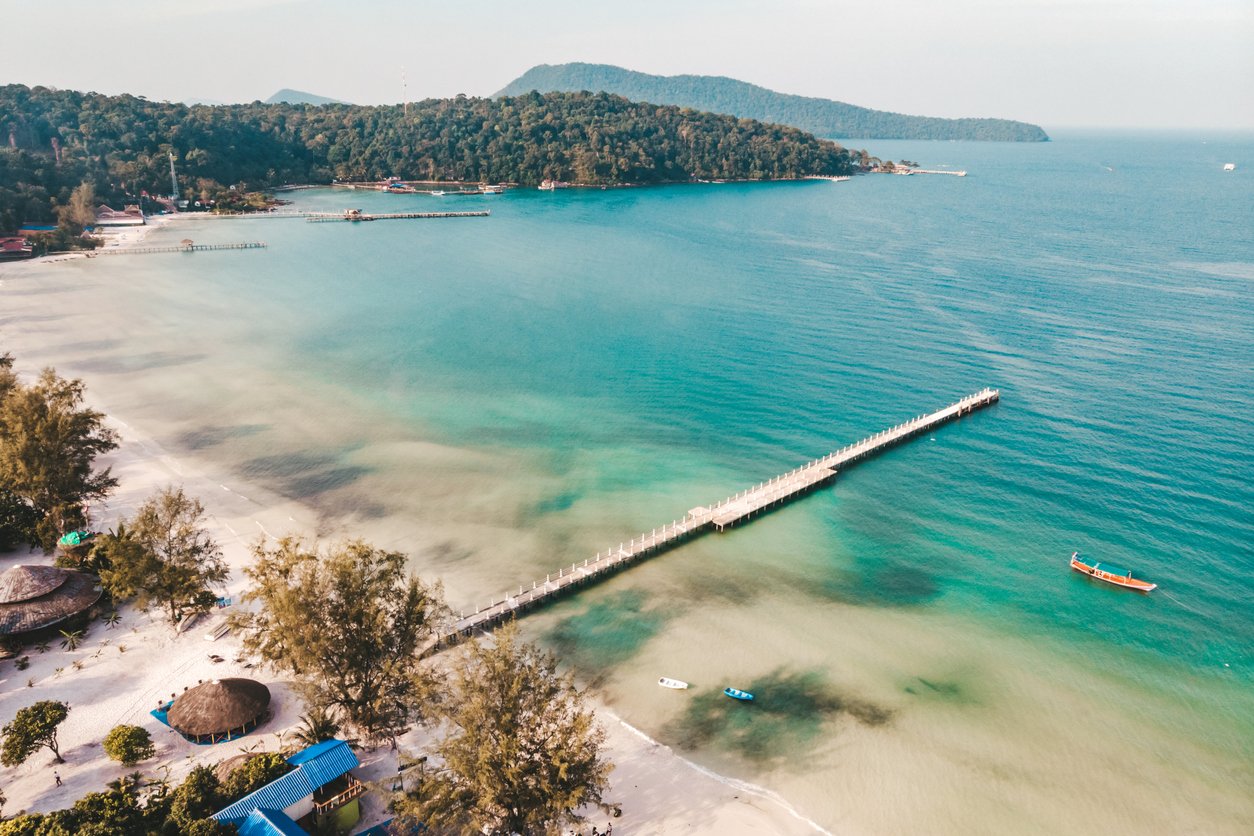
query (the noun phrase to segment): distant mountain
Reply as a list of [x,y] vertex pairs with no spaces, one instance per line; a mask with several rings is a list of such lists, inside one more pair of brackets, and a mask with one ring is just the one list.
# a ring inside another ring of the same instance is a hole
[[280,90],[263,102],[267,104],[275,104],[279,103],[320,105],[335,104],[345,104],[345,102],[301,91],[285,88]]
[[1048,141],[1049,137],[1039,126],[1011,120],[984,118],[949,119],[906,115],[869,109],[831,100],[785,94],[726,77],[689,75],[667,76],[652,75],[601,64],[572,63],[536,66],[492,96],[515,96],[534,90],[542,92],[603,91],[620,95],[632,100],[683,107],[793,126],[822,137],[838,139],[900,139],[1018,141],[1025,142]]

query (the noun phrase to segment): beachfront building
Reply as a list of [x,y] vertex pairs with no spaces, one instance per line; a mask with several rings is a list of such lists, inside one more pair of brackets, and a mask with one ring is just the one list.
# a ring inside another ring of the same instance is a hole
[[212,744],[224,742],[246,735],[266,719],[271,698],[269,690],[265,685],[254,680],[242,678],[223,678],[197,684],[153,712],[156,717],[190,741],[199,744]]
[[342,831],[350,829],[360,818],[359,798],[366,792],[366,786],[350,772],[359,766],[359,761],[346,742],[333,739],[316,744],[287,758],[293,770],[214,814],[212,818],[224,824],[234,825],[242,836],[303,836],[320,828],[332,828]]
[[30,240],[21,236],[11,236],[9,237],[0,237],[0,260],[14,260],[34,257],[34,247]]
[[45,565],[17,565],[0,574],[0,636],[27,634],[59,624],[89,609],[101,598],[102,589],[96,577],[82,572]]
[[96,227],[132,226],[145,225],[145,220],[141,210],[137,205],[127,205],[123,211],[114,210],[103,204],[96,208]]

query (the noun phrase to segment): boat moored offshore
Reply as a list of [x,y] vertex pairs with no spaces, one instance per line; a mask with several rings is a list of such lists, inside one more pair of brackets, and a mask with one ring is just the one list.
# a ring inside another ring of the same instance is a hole
[[1071,568],[1098,580],[1138,591],[1147,592],[1154,590],[1158,585],[1149,582],[1133,578],[1132,572],[1111,564],[1092,561],[1081,557],[1078,551],[1071,555],[1070,564]]

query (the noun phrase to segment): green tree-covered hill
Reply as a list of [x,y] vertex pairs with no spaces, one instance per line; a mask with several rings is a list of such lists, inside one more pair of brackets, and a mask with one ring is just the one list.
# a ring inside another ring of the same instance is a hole
[[406,179],[537,184],[547,178],[592,184],[657,183],[709,179],[762,179],[845,174],[864,156],[794,128],[665,106],[639,103],[605,93],[529,93],[516,97],[434,99],[394,106],[264,104],[196,106],[10,84],[0,87],[0,231],[24,222],[51,220],[80,182],[90,182],[101,199],[116,200],[145,191],[169,194],[169,152],[175,156],[183,197],[213,198],[233,186],[240,191],[293,183],[328,183],[334,180],[377,180],[394,175]]
[[860,138],[948,140],[1048,141],[1048,136],[1039,126],[1010,120],[985,118],[948,119],[907,115],[874,110],[826,99],[785,94],[726,77],[690,75],[666,76],[651,75],[602,64],[573,63],[557,65],[537,65],[494,95],[511,97],[530,91],[605,91],[636,101],[673,105],[793,126],[822,137],[838,139]]

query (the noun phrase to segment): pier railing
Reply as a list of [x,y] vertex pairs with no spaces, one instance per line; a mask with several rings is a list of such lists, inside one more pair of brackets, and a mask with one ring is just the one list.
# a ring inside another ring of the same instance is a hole
[[180,252],[184,253],[221,250],[237,250],[266,248],[267,244],[263,242],[237,242],[235,243],[200,244],[184,244],[160,246],[104,248],[93,250],[89,255],[135,255]]
[[864,459],[941,425],[998,402],[1000,394],[997,389],[986,388],[941,410],[911,419],[726,498],[712,505],[693,508],[684,517],[599,552],[594,556],[533,581],[469,611],[461,611],[452,628],[427,647],[424,653],[430,653],[528,611],[565,592],[588,584],[614,573],[639,560],[668,549],[710,530],[720,531],[800,496],[834,479],[840,468]]

